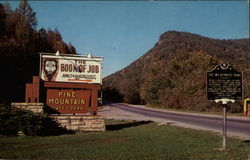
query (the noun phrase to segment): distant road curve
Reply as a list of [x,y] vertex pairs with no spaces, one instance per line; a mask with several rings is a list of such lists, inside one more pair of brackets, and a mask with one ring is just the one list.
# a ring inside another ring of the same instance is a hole
[[[119,119],[138,120],[151,120],[151,121],[163,123],[182,127],[189,128],[214,131],[218,133],[222,133],[222,128],[223,124],[222,115],[201,114],[193,113],[179,112],[169,111],[157,109],[149,108],[142,105],[134,105],[119,103],[110,103],[105,105],[104,105],[103,109],[99,111],[99,115],[103,116],[107,118]],[[250,117],[244,117],[228,116],[227,121],[227,132],[228,136],[244,139],[246,140],[250,140]]]

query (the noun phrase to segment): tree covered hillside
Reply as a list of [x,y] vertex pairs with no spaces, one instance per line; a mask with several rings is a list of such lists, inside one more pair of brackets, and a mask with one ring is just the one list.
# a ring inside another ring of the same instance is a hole
[[38,30],[36,29],[38,22],[36,16],[36,14],[26,0],[22,0],[16,10],[12,10],[8,3],[4,4],[0,3],[0,65],[1,71],[0,86],[1,90],[0,95],[0,102],[4,103],[16,101],[24,101],[25,91],[25,83],[31,82],[34,75],[39,75],[39,52],[44,52],[55,53],[58,49],[60,53],[71,54],[75,54],[76,52],[75,48],[70,44],[65,43],[62,38],[61,34],[56,30],[47,29],[42,28]]
[[[170,108],[196,110],[207,110],[216,109],[216,105],[206,101],[205,95],[206,89],[206,72],[214,68],[215,66],[223,61],[227,61],[236,69],[244,72],[244,96],[248,98],[250,86],[249,84],[250,76],[249,72],[250,66],[250,54],[249,39],[230,40],[219,40],[203,37],[199,35],[183,32],[170,31],[161,35],[159,40],[151,50],[150,50],[144,55],[125,68],[105,78],[103,82],[104,96],[106,100],[115,101],[121,101],[129,103],[141,104],[145,104]],[[241,103],[232,104],[231,112],[239,112],[241,109]]]

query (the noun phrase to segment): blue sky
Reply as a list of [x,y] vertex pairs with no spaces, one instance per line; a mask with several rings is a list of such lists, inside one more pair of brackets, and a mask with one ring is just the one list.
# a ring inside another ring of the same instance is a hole
[[[228,39],[249,38],[249,10],[247,1],[184,1],[180,2],[174,1],[119,1],[57,1],[30,1],[31,6],[36,13],[38,21],[37,29],[44,28],[58,29],[62,35],[65,42],[71,42],[76,48],[78,53],[85,54],[90,51],[94,56],[104,56],[104,77],[121,69],[128,65],[151,49],[158,40],[160,35],[165,32],[172,30],[189,32],[212,38],[221,39]],[[13,9],[20,3],[17,1],[9,1]]]

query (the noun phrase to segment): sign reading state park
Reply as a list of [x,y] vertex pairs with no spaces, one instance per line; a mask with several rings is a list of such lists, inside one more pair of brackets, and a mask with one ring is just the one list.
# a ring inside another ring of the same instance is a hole
[[41,59],[40,57],[41,62],[40,71],[40,75],[41,79],[45,81],[58,82],[65,82],[86,83],[94,83],[101,84],[102,82],[101,74],[103,57],[93,57],[89,54],[88,56],[74,55],[59,55],[45,54],[41,54]]

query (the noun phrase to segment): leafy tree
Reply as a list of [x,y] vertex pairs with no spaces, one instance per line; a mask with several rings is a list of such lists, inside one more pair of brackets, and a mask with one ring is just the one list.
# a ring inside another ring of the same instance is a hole
[[76,49],[71,43],[71,41],[68,45],[69,50],[69,54],[76,54]]

